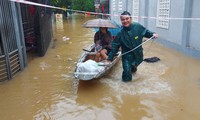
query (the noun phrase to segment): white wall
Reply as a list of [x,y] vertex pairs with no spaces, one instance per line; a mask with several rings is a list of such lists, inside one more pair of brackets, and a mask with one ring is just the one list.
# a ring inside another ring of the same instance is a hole
[[[200,50],[200,20],[193,20],[195,21],[191,21],[190,31],[188,47],[191,47],[195,49]],[[194,18],[200,18],[200,6],[199,8],[200,4],[200,0],[193,0],[192,8],[188,8],[191,9],[192,9],[191,17]]]
[[[169,20],[169,25],[168,29],[157,27],[156,26],[156,19],[151,18],[145,19],[147,18],[140,18],[138,22],[140,23],[150,30],[158,33],[160,37],[159,37],[158,41],[166,46],[176,49],[186,54],[190,55],[194,57],[200,58],[200,39],[199,35],[200,27],[200,20],[196,21],[185,20],[181,19],[177,20],[173,19],[174,18],[187,18],[189,17],[200,18],[200,0],[170,0],[170,9],[169,18],[172,18],[172,19]],[[139,6],[139,16],[157,17],[157,1],[159,0],[138,0],[140,1]],[[133,12],[129,9],[133,9],[133,1],[129,0],[110,0],[110,7],[115,2],[116,5],[119,4],[119,1],[123,1],[123,10],[127,10],[131,13]],[[112,10],[112,6],[109,13],[113,14],[114,13],[120,15],[123,11],[118,9]],[[117,23],[121,24],[119,17],[119,16],[115,17],[111,17],[111,19],[115,20]]]

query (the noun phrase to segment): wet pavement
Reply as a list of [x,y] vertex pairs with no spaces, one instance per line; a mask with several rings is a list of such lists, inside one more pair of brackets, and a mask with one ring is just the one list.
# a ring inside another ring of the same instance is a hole
[[28,66],[12,80],[0,84],[0,120],[28,120],[32,119],[37,120],[200,120],[200,112],[199,108],[200,104],[200,60],[195,59],[184,55],[174,50],[165,47],[155,42],[149,42],[144,45],[144,52],[145,58],[156,56],[160,58],[160,61],[153,63],[149,63],[143,62],[138,68],[138,70],[134,77],[132,82],[125,83],[121,81],[122,66],[121,61],[106,75],[100,79],[88,81],[81,81],[77,85],[74,85],[74,80],[73,73],[78,59],[83,52],[82,49],[93,43],[94,30],[92,29],[83,28],[82,25],[87,20],[93,18],[82,15],[74,15],[64,20],[63,29],[55,30],[55,38],[53,41],[44,57],[35,57],[33,56],[28,58]]

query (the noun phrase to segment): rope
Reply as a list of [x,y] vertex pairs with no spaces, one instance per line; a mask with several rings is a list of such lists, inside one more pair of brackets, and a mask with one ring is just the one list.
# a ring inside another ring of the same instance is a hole
[[[144,55],[148,53],[150,49],[151,45],[152,46],[154,39],[153,39],[150,44],[147,48],[145,52],[144,51]],[[145,39],[145,41],[146,41],[146,40]]]
[[[25,0],[8,0],[10,1],[26,4],[33,5],[37,6],[50,8],[63,10],[66,11],[70,11],[80,13],[89,13],[95,15],[102,15],[109,16],[113,16],[117,17],[118,16],[122,16],[117,14],[112,14],[98,13],[94,12],[84,11],[69,9],[58,7],[53,6],[49,5],[47,5],[39,3],[29,1]],[[196,17],[197,18],[186,18],[170,17],[160,17],[144,16],[132,16],[130,17],[137,18],[150,19],[165,20],[181,20],[196,21],[200,21],[200,18]]]
[[120,55],[122,56],[131,52],[135,50],[147,42],[154,38],[154,36],[150,37],[152,38],[147,39],[147,40],[136,47]]

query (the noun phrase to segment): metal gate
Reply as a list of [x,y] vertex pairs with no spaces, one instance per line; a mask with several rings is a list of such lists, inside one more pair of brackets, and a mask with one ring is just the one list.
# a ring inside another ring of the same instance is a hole
[[10,79],[12,79],[16,74],[17,73],[23,69],[26,65],[27,64],[25,47],[24,40],[23,30],[21,16],[20,5],[17,3],[11,2],[7,0],[0,0],[0,81],[4,81]]
[[[35,26],[35,31],[37,39],[37,47],[38,55],[40,56],[44,56],[49,46],[53,36],[52,37],[53,33],[52,35],[53,32],[52,27],[52,12],[50,8],[40,7],[38,7],[37,10],[39,12],[37,12],[35,17],[37,17],[34,19],[38,20],[38,27]],[[47,5],[50,5],[49,0],[40,0],[40,3]]]
[[[25,4],[21,4],[22,19],[24,32],[25,44],[25,45],[27,49],[32,48],[34,48],[37,52],[39,56],[44,56],[48,48],[52,38],[52,19],[51,17],[52,13],[50,8],[40,7],[41,6],[36,6]],[[47,5],[50,5],[49,0],[27,0],[29,1]]]

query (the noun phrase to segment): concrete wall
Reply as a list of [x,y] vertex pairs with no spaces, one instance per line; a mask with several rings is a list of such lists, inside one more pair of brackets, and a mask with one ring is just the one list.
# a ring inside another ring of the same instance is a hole
[[[158,33],[160,37],[157,41],[166,46],[177,50],[193,57],[198,58],[200,59],[200,43],[199,34],[198,36],[200,29],[200,20],[180,20],[170,19],[169,22],[169,27],[168,29],[162,28],[156,26],[156,19],[150,18],[139,18],[139,22],[150,30]],[[200,0],[170,0],[170,10],[169,17],[172,18],[200,18],[199,10],[200,10],[199,5],[200,7]],[[142,16],[157,17],[157,0],[139,0],[139,16]],[[117,8],[113,12],[112,7],[113,2],[115,2],[116,6],[119,4],[119,1],[123,1],[123,10],[127,10],[128,11],[132,14],[132,12],[133,0],[114,0],[110,0],[110,13],[112,14],[114,13],[119,15],[123,12]],[[121,24],[119,17],[111,17],[112,20],[114,20],[120,24]]]
[[[200,35],[199,37],[200,29],[200,20],[198,21],[193,21],[190,23],[190,27],[189,36],[190,34],[189,38],[188,47],[191,47],[195,49],[200,50]],[[200,9],[199,7],[200,5],[200,0],[193,0],[193,4],[187,8],[190,9],[191,9],[191,17],[194,18],[200,18],[200,11],[199,13]]]

